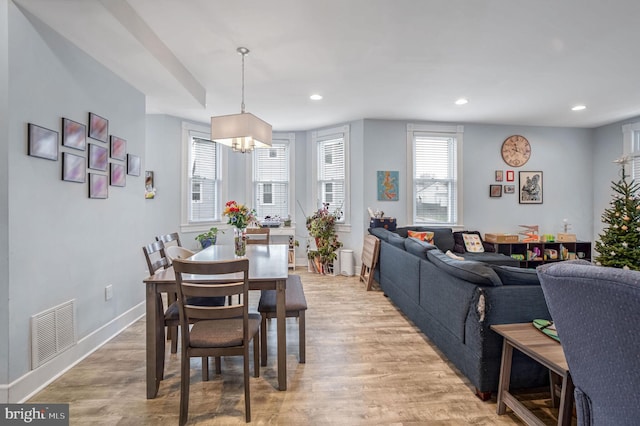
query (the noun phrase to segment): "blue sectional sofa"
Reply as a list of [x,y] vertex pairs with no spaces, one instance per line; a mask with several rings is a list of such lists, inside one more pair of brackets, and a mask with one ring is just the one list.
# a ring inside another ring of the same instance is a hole
[[[550,318],[541,287],[535,270],[515,268],[518,263],[509,257],[495,253],[464,253],[465,260],[456,260],[444,254],[455,246],[452,229],[410,227],[389,231],[383,228],[370,228],[369,232],[381,240],[379,261],[375,273],[375,277],[384,293],[442,352],[469,380],[480,398],[486,401],[498,387],[502,345],[502,338],[489,328],[493,324],[529,322],[537,318]],[[513,363],[511,387],[544,387],[548,382],[548,373],[545,368],[516,351]],[[403,237],[408,229],[417,230],[430,230],[435,232],[434,245],[412,238]]]

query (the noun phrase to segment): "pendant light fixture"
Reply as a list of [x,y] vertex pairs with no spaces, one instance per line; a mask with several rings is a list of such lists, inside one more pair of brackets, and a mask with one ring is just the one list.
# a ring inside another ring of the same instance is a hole
[[211,117],[211,140],[231,147],[233,151],[245,153],[249,153],[255,148],[263,148],[272,146],[272,126],[254,115],[250,113],[245,112],[244,93],[244,65],[245,57],[250,51],[244,47],[238,47],[237,51],[242,57],[242,92],[241,113],[231,115]]

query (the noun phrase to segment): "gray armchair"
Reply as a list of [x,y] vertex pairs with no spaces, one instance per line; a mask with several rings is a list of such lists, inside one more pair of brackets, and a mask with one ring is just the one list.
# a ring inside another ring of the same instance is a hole
[[578,425],[637,425],[640,420],[640,278],[640,272],[591,265],[585,263],[563,262],[539,267],[538,273],[548,307],[557,329],[575,386],[575,396]]

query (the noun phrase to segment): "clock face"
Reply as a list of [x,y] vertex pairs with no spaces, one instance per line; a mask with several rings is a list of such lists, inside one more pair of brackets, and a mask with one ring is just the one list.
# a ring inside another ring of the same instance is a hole
[[507,138],[502,145],[501,152],[503,160],[510,166],[515,167],[519,167],[525,164],[529,160],[531,153],[531,148],[527,139],[520,135],[514,135]]

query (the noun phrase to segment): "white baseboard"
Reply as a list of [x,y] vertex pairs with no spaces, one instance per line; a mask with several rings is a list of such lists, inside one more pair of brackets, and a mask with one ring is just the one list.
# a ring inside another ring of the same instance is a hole
[[145,315],[145,302],[143,301],[95,331],[81,339],[73,346],[45,364],[29,372],[7,385],[0,385],[0,403],[21,403],[26,401],[49,384],[102,346],[129,326]]

